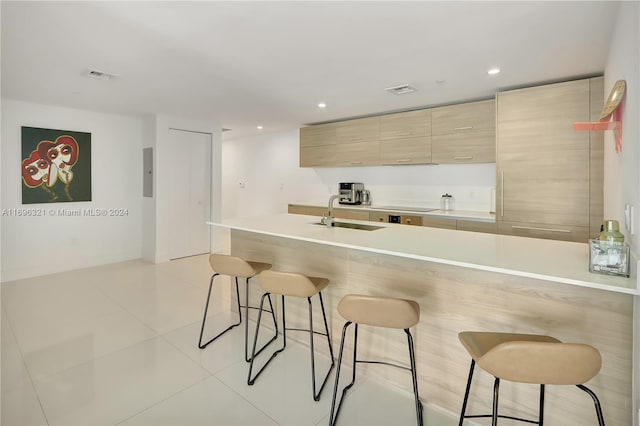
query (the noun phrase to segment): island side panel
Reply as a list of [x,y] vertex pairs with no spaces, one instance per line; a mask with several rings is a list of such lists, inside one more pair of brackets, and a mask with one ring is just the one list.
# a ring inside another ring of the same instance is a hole
[[[603,359],[602,371],[588,384],[601,398],[607,425],[631,425],[631,400],[633,296],[623,294],[520,277],[373,253],[239,231],[232,231],[231,254],[272,263],[275,269],[295,271],[329,278],[332,282],[325,292],[325,300],[334,344],[337,349],[344,321],[336,311],[337,302],[346,293],[368,294],[415,299],[421,306],[421,322],[412,329],[416,343],[420,392],[422,399],[456,413],[460,410],[470,359],[456,338],[459,331],[467,330],[514,332],[548,334],[568,342],[591,343],[601,351]],[[548,386],[544,416],[549,424],[597,424],[591,400],[586,394],[572,386]],[[401,362],[407,360],[406,337],[401,331],[360,328],[359,357]],[[537,413],[538,386],[504,383],[501,387],[501,411],[535,417]],[[476,368],[477,374],[472,390],[474,397],[469,406],[469,412],[489,412],[491,407],[492,377]],[[372,366],[358,366],[359,372],[377,375],[406,390],[411,391],[411,380],[404,371]],[[287,302],[287,320],[304,326],[307,317],[305,304]],[[290,336],[304,344],[308,343],[307,336]]]

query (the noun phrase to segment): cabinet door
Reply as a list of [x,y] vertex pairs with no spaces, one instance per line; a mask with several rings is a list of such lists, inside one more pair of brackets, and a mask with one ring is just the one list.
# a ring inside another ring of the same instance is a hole
[[384,140],[413,137],[424,137],[431,136],[431,109],[420,110],[393,114],[385,115],[379,117],[380,134],[380,140]]
[[448,135],[432,136],[432,162],[441,164],[452,163],[490,163],[496,161],[495,131],[488,130]]
[[339,209],[333,209],[334,217],[338,218],[356,220],[369,221],[369,216],[370,216],[368,211],[359,210]]
[[380,165],[380,153],[379,142],[375,142],[342,143],[335,145],[335,158],[334,165],[339,166],[363,166]]
[[437,163],[478,163],[495,162],[495,100],[482,101],[436,108],[432,109],[432,162]]
[[444,218],[428,217],[424,217],[422,221],[422,225],[425,226],[439,228],[457,230],[457,223],[456,219]]
[[322,207],[308,206],[304,206],[288,204],[288,213],[291,214],[309,215],[314,216],[323,216],[327,214],[327,209]]
[[524,223],[499,221],[498,226],[498,233],[505,235],[512,235],[525,237],[540,238],[565,241],[580,242],[586,242],[589,237],[589,228],[585,226],[555,225],[550,225],[542,223],[534,223],[528,222]]
[[336,124],[336,144],[347,143],[377,142],[379,137],[379,122],[378,117],[371,117],[369,118],[359,119],[342,122]]
[[462,134],[477,131],[495,130],[495,102],[492,98],[491,100],[480,101],[435,108],[432,109],[432,136],[443,135]]
[[332,123],[329,124],[317,125],[300,128],[300,146],[303,147],[336,144],[336,125]]
[[498,221],[554,225],[589,226],[589,132],[577,132],[572,129],[572,122],[589,120],[589,80],[575,81],[498,93],[497,122],[497,217]]
[[380,161],[382,165],[420,164],[431,163],[431,137],[414,137],[412,138],[403,138],[380,141]]
[[468,220],[457,220],[457,230],[467,231],[474,232],[491,233],[493,234],[497,233],[497,222],[488,222]]
[[370,213],[369,219],[370,221],[388,223],[388,216],[393,213],[381,211],[373,211],[371,212]]
[[321,145],[317,146],[300,146],[300,167],[329,167],[335,165],[336,153],[336,145]]

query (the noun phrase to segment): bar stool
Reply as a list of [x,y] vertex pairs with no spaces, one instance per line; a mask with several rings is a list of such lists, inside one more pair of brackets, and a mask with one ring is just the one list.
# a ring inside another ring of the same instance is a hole
[[[491,417],[493,426],[497,425],[497,418],[504,418],[543,425],[545,385],[574,385],[589,394],[593,400],[599,425],[604,426],[604,419],[600,403],[595,393],[582,384],[595,376],[601,368],[601,357],[599,351],[590,345],[574,343],[564,343],[550,336],[540,335],[465,331],[458,334],[459,339],[472,358],[459,424],[461,426],[465,418]],[[500,379],[521,383],[540,384],[539,417],[537,421],[498,414],[498,404]],[[465,415],[474,369],[476,362],[482,369],[495,376],[492,414],[480,415]]]
[[[311,358],[312,390],[314,400],[318,401],[335,363],[322,295],[322,291],[329,283],[329,279],[314,277],[309,277],[299,273],[266,271],[261,274],[260,286],[266,291],[261,298],[260,306],[254,339],[247,384],[252,385],[272,360],[286,348],[286,334],[287,330],[296,331],[305,331],[309,333]],[[256,374],[252,378],[252,373],[255,357],[260,352],[256,352],[256,348],[263,307],[266,299],[272,308],[271,294],[281,295],[282,301],[282,325],[283,343],[282,347],[276,350]],[[309,322],[309,329],[286,328],[285,305],[285,296],[293,297],[306,298],[308,302]],[[331,365],[318,391],[316,387],[314,334],[326,336],[331,358]],[[318,295],[322,311],[325,333],[313,331],[313,313],[311,296]]]
[[[203,349],[230,330],[235,327],[241,324],[242,318],[241,308],[245,309],[245,334],[244,338],[245,354],[245,361],[249,363],[248,348],[248,315],[249,309],[259,309],[249,305],[249,280],[262,272],[271,268],[272,264],[248,261],[235,256],[220,254],[210,254],[209,261],[214,273],[211,278],[202,323],[198,347]],[[237,299],[238,320],[221,332],[203,344],[202,342],[209,304],[215,276],[223,275],[235,278],[235,287]],[[238,278],[245,278],[245,305],[241,305],[239,291]],[[278,330],[274,311],[272,305],[269,311],[272,315],[275,328],[275,336],[256,353],[260,353],[267,346],[277,338]]]
[[[341,316],[347,320],[343,328],[330,415],[330,425],[335,426],[343,400],[347,392],[355,383],[356,373],[356,363],[365,363],[389,365],[411,371],[412,376],[417,422],[418,426],[422,426],[423,422],[422,404],[419,399],[413,339],[409,329],[420,321],[420,307],[415,301],[409,300],[359,295],[346,295],[341,300],[337,308]],[[378,361],[364,360],[357,360],[357,350],[358,328],[359,324],[363,324],[380,327],[404,330],[407,336],[410,362],[410,367]],[[352,380],[342,391],[339,403],[336,409],[336,402],[341,365],[347,328],[353,323],[355,324],[354,331],[353,367]]]

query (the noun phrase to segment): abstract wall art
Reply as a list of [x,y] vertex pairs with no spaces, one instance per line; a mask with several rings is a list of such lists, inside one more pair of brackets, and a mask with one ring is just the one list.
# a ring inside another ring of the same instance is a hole
[[91,133],[28,127],[22,127],[22,161],[21,165],[22,185],[22,204],[86,201],[91,201]]

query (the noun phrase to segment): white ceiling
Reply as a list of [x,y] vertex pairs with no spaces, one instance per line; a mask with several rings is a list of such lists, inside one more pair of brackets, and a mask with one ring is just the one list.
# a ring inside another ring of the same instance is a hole
[[[1,1],[2,39],[2,96],[11,98],[71,107],[130,114],[166,113],[175,115],[212,118],[233,131],[224,133],[227,140],[258,133],[256,125],[264,125],[264,132],[295,128],[305,124],[490,97],[499,89],[603,73],[618,6],[618,2],[397,2],[20,2]],[[408,83],[419,90],[401,97],[382,91],[386,87]],[[120,76],[114,81],[101,81],[82,76],[90,68]],[[496,65],[503,72],[493,77],[485,72]],[[329,105],[324,111],[316,107],[321,100]]]

